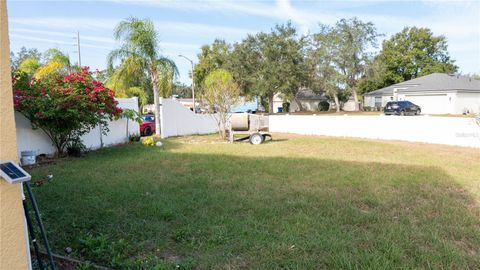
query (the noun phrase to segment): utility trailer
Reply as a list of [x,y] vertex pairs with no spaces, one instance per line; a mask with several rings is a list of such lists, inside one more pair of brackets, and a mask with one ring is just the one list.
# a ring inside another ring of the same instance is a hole
[[[236,113],[232,115],[230,120],[229,135],[229,140],[232,144],[235,141],[242,141],[249,140],[250,143],[254,145],[258,145],[264,142],[268,137],[271,141],[272,137],[269,131],[269,125],[268,116],[254,114],[242,113]],[[233,135],[247,135],[235,140]]]

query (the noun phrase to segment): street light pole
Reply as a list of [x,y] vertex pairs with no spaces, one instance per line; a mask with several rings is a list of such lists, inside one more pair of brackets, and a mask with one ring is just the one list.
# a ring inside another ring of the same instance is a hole
[[192,90],[193,108],[193,112],[196,113],[195,95],[195,91],[194,74],[194,65],[192,60],[187,57],[183,55],[177,55],[180,57],[184,58],[191,63],[191,67],[192,85]]

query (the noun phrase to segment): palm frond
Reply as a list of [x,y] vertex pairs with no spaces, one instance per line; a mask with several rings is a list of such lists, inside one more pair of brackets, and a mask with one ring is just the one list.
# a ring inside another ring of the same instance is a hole
[[156,59],[158,52],[158,34],[155,29],[154,25],[152,21],[147,19],[143,20],[133,17],[129,17],[129,18],[119,23],[114,30],[114,38],[118,41],[122,42],[123,46],[136,53],[145,57],[145,58]]
[[171,70],[173,74],[173,77],[176,78],[179,76],[179,72],[178,68],[173,60],[172,60],[167,57],[160,57],[157,61],[157,65],[162,69],[167,70]]

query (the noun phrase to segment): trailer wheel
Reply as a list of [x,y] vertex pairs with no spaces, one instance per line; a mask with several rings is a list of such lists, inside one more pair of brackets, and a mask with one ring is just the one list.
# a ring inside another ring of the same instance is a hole
[[258,145],[262,143],[263,143],[264,139],[264,137],[259,133],[252,133],[254,134],[250,135],[250,139],[249,140],[252,145]]

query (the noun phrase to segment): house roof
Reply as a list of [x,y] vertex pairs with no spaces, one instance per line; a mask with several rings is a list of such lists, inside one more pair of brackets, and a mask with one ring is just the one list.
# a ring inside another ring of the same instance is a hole
[[319,94],[320,93],[316,93],[310,89],[301,89],[297,92],[296,97],[297,99],[304,100],[326,100],[325,94],[323,92]]
[[428,75],[424,76],[407,81],[399,83],[383,88],[365,94],[365,96],[393,95],[393,91],[396,87],[399,92],[440,91],[465,90],[468,91],[480,92],[480,81],[466,76],[455,75],[451,75],[440,73],[435,73]]

